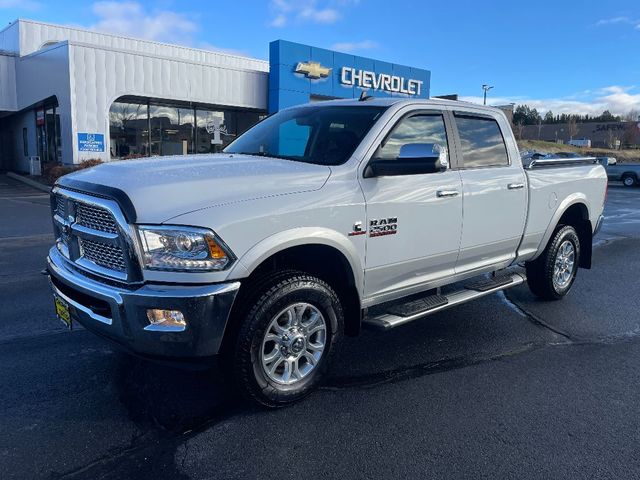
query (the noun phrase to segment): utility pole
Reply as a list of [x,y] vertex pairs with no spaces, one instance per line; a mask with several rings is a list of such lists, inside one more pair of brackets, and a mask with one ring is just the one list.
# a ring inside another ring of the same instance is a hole
[[484,84],[483,83],[482,88],[484,92],[484,97],[483,104],[486,105],[487,93],[487,92],[493,88],[495,87],[491,86]]

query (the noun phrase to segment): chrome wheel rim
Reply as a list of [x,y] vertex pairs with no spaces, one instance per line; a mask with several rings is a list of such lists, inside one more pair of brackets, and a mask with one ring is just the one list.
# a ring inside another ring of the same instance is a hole
[[325,320],[321,312],[313,305],[304,302],[292,304],[284,309],[272,318],[266,331],[261,346],[261,362],[264,373],[270,380],[283,385],[292,385],[304,379],[317,367],[325,348],[327,337],[327,328]]
[[572,242],[565,240],[560,246],[555,260],[553,276],[553,282],[556,288],[565,288],[570,282],[574,273],[575,259],[575,248]]
[[635,183],[634,182],[633,178],[629,177],[625,177],[625,180],[624,178],[623,183],[627,186],[631,186]]

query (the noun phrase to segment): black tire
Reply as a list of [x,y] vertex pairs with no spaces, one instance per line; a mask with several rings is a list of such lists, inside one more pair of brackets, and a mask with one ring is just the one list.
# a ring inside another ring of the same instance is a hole
[[630,174],[624,174],[622,178],[623,185],[626,187],[634,187],[637,183],[637,179],[634,175]]
[[[570,290],[575,280],[580,259],[580,242],[576,230],[571,226],[559,226],[552,237],[543,253],[538,258],[533,261],[526,263],[527,282],[531,291],[540,298],[546,300],[558,300],[564,297]],[[566,241],[570,242],[573,247],[574,253],[574,259],[568,283],[560,285],[554,281],[554,269],[556,261],[560,251],[560,247],[564,245]]]
[[[299,401],[313,391],[325,377],[343,333],[344,325],[343,310],[337,295],[327,283],[315,277],[302,272],[289,270],[265,277],[248,286],[247,293],[237,300],[243,302],[235,319],[240,322],[233,348],[228,352],[229,358],[225,363],[230,370],[236,386],[245,397],[267,407],[281,407]],[[263,340],[267,330],[276,316],[290,306],[303,302],[310,305],[321,313],[326,326],[326,335],[324,339],[324,349],[317,363],[308,374],[291,385],[281,384],[269,377],[262,364]]]

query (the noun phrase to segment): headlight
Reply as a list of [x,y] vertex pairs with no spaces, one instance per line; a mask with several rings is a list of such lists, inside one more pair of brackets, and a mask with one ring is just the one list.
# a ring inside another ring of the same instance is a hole
[[148,269],[161,270],[190,271],[216,271],[223,270],[233,262],[233,255],[226,245],[210,230],[201,228],[174,226],[138,226],[142,246],[144,267]]

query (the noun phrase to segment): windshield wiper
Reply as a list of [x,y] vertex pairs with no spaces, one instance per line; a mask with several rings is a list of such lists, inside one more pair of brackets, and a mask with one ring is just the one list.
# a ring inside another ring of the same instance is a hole
[[232,154],[253,156],[266,157],[281,159],[296,161],[302,161],[302,160],[292,157],[283,156],[272,154],[268,152],[233,152]]
[[274,155],[272,155],[266,152],[229,152],[233,154],[246,155],[255,156],[266,157],[270,157]]

